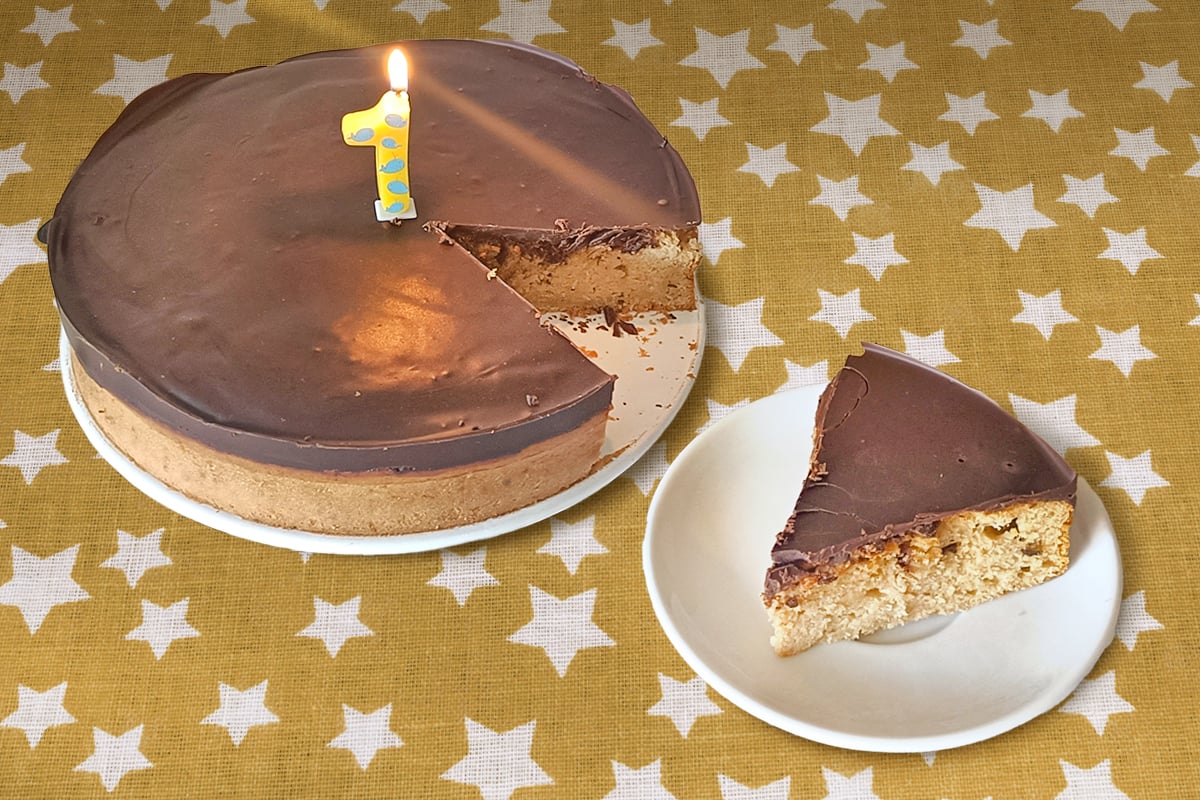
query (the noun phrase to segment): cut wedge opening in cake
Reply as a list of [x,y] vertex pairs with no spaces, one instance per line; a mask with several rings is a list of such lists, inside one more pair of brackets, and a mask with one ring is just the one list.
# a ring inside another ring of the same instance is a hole
[[821,396],[815,419],[812,456],[793,512],[774,542],[762,596],[773,626],[772,644],[779,655],[793,655],[819,643],[848,640],[936,614],[953,613],[1054,578],[1067,570],[1076,487],[1076,473],[1048,444],[980,392],[916,360],[877,345],[866,344],[862,356],[852,356]]

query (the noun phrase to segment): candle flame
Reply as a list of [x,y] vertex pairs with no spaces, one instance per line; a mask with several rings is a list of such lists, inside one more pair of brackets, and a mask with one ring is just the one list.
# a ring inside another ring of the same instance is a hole
[[398,48],[392,50],[388,59],[388,72],[392,90],[396,92],[400,92],[407,91],[408,85],[408,66],[407,61],[402,51]]

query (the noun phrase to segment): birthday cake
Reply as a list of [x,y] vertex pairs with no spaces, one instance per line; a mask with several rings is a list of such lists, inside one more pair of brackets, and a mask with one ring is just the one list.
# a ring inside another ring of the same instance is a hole
[[811,459],[794,511],[774,544],[762,595],[774,628],[772,643],[778,655],[792,655],[817,643],[851,639],[936,614],[952,613],[1056,577],[1067,568],[1077,475],[1057,452],[983,394],[911,358],[875,345],[866,345],[863,355],[851,357],[820,398],[816,415]]
[[548,497],[588,475],[599,459],[615,378],[599,368],[540,316],[543,311],[622,312],[694,308],[700,210],[694,185],[681,159],[623,90],[601,83],[568,60],[531,46],[505,42],[429,40],[400,43],[411,67],[408,176],[419,217],[399,225],[376,220],[376,168],[370,148],[348,146],[339,127],[343,114],[371,107],[387,87],[384,65],[392,45],[319,53],[226,75],[192,74],[169,80],[132,101],[77,169],[45,231],[51,275],[80,398],[104,435],[139,467],[181,493],[256,522],[323,533],[386,534],[433,530],[494,517]]

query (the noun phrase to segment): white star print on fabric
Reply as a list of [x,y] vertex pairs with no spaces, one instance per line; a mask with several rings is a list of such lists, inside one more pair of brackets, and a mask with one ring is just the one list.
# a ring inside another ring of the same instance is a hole
[[942,175],[950,171],[963,170],[964,166],[952,158],[949,151],[949,141],[945,141],[933,147],[925,147],[916,143],[909,143],[912,159],[900,168],[902,169],[921,173],[935,186],[939,185]]
[[1032,103],[1031,108],[1024,112],[1021,117],[1039,119],[1046,123],[1053,132],[1058,133],[1063,123],[1069,119],[1085,117],[1083,113],[1070,105],[1069,96],[1069,90],[1064,89],[1054,94],[1043,94],[1031,89],[1028,94]]
[[894,233],[889,233],[881,237],[873,238],[861,235],[857,233],[852,233],[856,249],[855,253],[845,260],[844,263],[858,265],[865,267],[876,281],[880,280],[888,267],[909,263],[908,259],[897,252],[894,243]]
[[848,777],[822,766],[822,771],[827,790],[824,800],[881,800],[873,791],[873,779],[872,768],[868,767],[853,776]]
[[695,135],[702,142],[713,128],[733,125],[730,121],[722,116],[718,110],[719,98],[713,98],[702,103],[697,103],[681,98],[679,100],[682,112],[681,116],[669,124],[673,126],[689,128]]
[[709,429],[719,421],[734,411],[747,406],[750,404],[749,398],[742,399],[731,405],[725,405],[706,397],[705,401],[708,414],[707,420],[696,431],[697,435]]
[[1158,356],[1142,345],[1140,338],[1140,325],[1134,325],[1122,332],[1114,332],[1097,325],[1096,330],[1102,345],[1088,357],[1092,359],[1108,361],[1114,364],[1125,377],[1129,377],[1133,367],[1138,361],[1154,359]]
[[790,776],[786,776],[773,782],[757,788],[751,788],[719,772],[718,779],[722,800],[787,800],[790,796]]
[[32,167],[22,158],[27,143],[20,143],[9,148],[0,149],[0,187],[10,176],[32,171]]
[[39,692],[23,685],[17,686],[18,704],[16,709],[0,722],[0,727],[19,729],[23,732],[31,749],[36,748],[47,730],[51,728],[73,723],[77,720],[65,709],[64,700],[68,684],[64,682],[43,692]]
[[668,466],[665,443],[661,439],[650,448],[626,474],[634,481],[639,490],[644,496],[648,497],[655,485],[664,475]]
[[829,368],[828,361],[824,359],[806,367],[795,363],[789,360],[785,360],[785,367],[788,375],[785,383],[776,390],[778,392],[801,387],[823,385],[829,381]]
[[918,65],[905,56],[905,42],[899,42],[891,46],[884,47],[869,43],[866,44],[869,56],[866,62],[859,65],[859,69],[876,71],[889,83],[893,82],[899,71],[920,69]]
[[786,142],[782,142],[770,148],[761,148],[749,142],[745,142],[748,159],[737,171],[757,175],[767,187],[773,187],[775,181],[779,175],[800,171],[799,167],[788,161],[786,153]]
[[959,21],[961,34],[960,38],[953,42],[954,46],[969,48],[975,51],[981,59],[987,59],[993,48],[1012,45],[1012,42],[999,34],[998,29],[999,19],[994,19],[982,24],[977,25],[964,20]]
[[1132,712],[1136,709],[1116,692],[1115,682],[1116,672],[1111,670],[1093,680],[1083,680],[1065,703],[1058,710],[1064,713],[1077,714],[1086,718],[1098,735],[1103,735],[1110,716],[1117,714]]
[[40,72],[43,62],[39,61],[24,67],[20,67],[14,64],[5,63],[3,76],[0,80],[0,90],[8,93],[13,103],[19,103],[26,93],[42,89],[49,88],[50,84],[41,79]]
[[500,14],[480,27],[484,30],[504,34],[515,40],[530,44],[539,36],[566,32],[566,30],[550,16],[551,0],[499,0]]
[[219,685],[220,704],[217,709],[201,721],[201,724],[219,726],[225,728],[234,746],[239,746],[252,728],[280,722],[279,718],[265,706],[265,697],[268,687],[268,680],[264,681],[244,691],[222,682]]
[[[1199,161],[1188,169],[1184,174],[1190,177],[1200,177],[1200,161]],[[1200,136],[1193,134],[1189,134],[1195,149],[1200,153]]]
[[1116,636],[1128,651],[1133,651],[1141,634],[1146,632],[1164,629],[1164,625],[1148,613],[1145,603],[1145,592],[1141,590],[1123,599],[1116,627]]
[[813,37],[813,23],[797,28],[791,28],[775,23],[776,39],[773,43],[767,46],[767,50],[786,53],[795,65],[799,65],[808,53],[828,49]]
[[1021,423],[1040,436],[1054,449],[1061,454],[1065,454],[1067,450],[1077,447],[1089,447],[1101,444],[1100,440],[1093,436],[1081,427],[1076,420],[1077,395],[1069,395],[1048,403],[1043,404],[1009,393],[1009,399],[1014,414]]
[[390,703],[368,714],[361,712],[343,703],[344,730],[327,744],[330,748],[347,750],[351,753],[362,770],[366,770],[377,754],[379,750],[402,747],[404,743],[390,728],[392,707]]
[[118,97],[127,104],[144,91],[166,80],[166,71],[173,57],[173,53],[140,61],[128,58],[119,54],[114,54],[114,77],[93,90],[95,94]]
[[[409,14],[419,25],[423,25],[430,14],[451,9],[449,5],[441,0],[404,0],[391,10]],[[317,0],[323,4],[329,0],[327,0]]]
[[131,588],[135,588],[138,582],[147,570],[172,564],[172,560],[161,551],[161,538],[165,529],[160,528],[139,538],[121,530],[117,530],[118,549],[115,554],[98,565],[123,571]]
[[935,331],[929,335],[924,337],[902,330],[901,334],[904,341],[906,354],[922,362],[931,367],[937,368],[946,364],[959,363],[962,361],[945,347],[945,330]]
[[112,792],[127,774],[134,771],[151,768],[153,764],[141,753],[140,746],[144,726],[140,725],[119,736],[114,736],[97,727],[93,729],[93,753],[73,769],[76,771],[97,773],[106,791]]
[[764,325],[762,320],[765,297],[760,297],[735,305],[726,305],[705,297],[705,309],[707,320],[707,344],[719,349],[735,372],[740,370],[751,350],[760,347],[772,347],[782,345],[784,341]]
[[997,231],[1014,253],[1018,250],[1028,231],[1058,226],[1052,219],[1038,211],[1034,206],[1033,183],[1007,192],[995,190],[980,184],[975,184],[976,193],[982,205],[980,209],[963,223],[967,226]]
[[534,618],[507,638],[510,642],[543,649],[560,677],[565,676],[568,667],[580,650],[594,648],[615,646],[615,642],[592,621],[597,589],[592,589],[562,600],[530,584],[530,597]]
[[970,97],[960,97],[951,93],[944,93],[948,104],[948,110],[937,118],[940,120],[959,123],[969,135],[974,135],[977,128],[981,123],[996,120],[1000,117],[985,107],[986,93],[982,91]]
[[662,785],[661,774],[661,758],[637,769],[633,769],[618,761],[612,761],[613,774],[616,784],[614,788],[604,796],[604,800],[677,800],[677,798]]
[[632,61],[644,48],[662,45],[662,41],[651,34],[651,18],[647,18],[638,23],[628,24],[616,19],[611,20],[614,32],[613,36],[606,40],[602,44],[620,48]]
[[1058,198],[1058,202],[1076,205],[1090,218],[1094,218],[1099,207],[1106,204],[1118,202],[1118,198],[1107,191],[1104,184],[1104,175],[1100,173],[1085,180],[1064,174],[1063,177],[1067,192]]
[[1147,260],[1163,258],[1161,253],[1148,245],[1146,238],[1146,227],[1141,227],[1129,233],[1124,234],[1107,228],[1103,228],[1109,244],[1108,248],[1097,256],[1098,258],[1118,261],[1126,268],[1131,275],[1136,275],[1142,263]]
[[857,23],[861,22],[864,15],[870,11],[884,9],[885,5],[877,0],[834,0],[826,7],[830,9],[842,11],[848,15]]
[[207,16],[199,20],[197,24],[214,28],[223,39],[227,37],[232,29],[241,25],[254,23],[256,20],[246,12],[247,0],[231,0],[227,3],[220,0],[210,0],[210,10]]
[[1041,296],[1018,290],[1018,295],[1023,310],[1012,318],[1011,322],[1028,324],[1036,328],[1045,340],[1049,340],[1056,325],[1080,321],[1063,308],[1061,290],[1057,289]]
[[607,548],[594,538],[595,516],[593,515],[574,523],[569,523],[556,518],[551,520],[551,539],[535,552],[559,557],[570,575],[575,575],[583,559],[589,555],[601,555],[609,552]]
[[162,607],[144,598],[141,602],[143,616],[141,624],[126,635],[125,639],[144,641],[149,645],[156,659],[161,659],[171,644],[178,640],[197,637],[201,635],[199,631],[189,624],[186,619],[188,610],[189,598],[184,598],[167,607]]
[[1159,11],[1158,7],[1146,0],[1082,0],[1072,7],[1076,10],[1096,12],[1102,14],[1119,30],[1123,31],[1132,16],[1138,13]]
[[469,750],[465,757],[440,776],[444,780],[477,787],[483,800],[508,800],[517,789],[542,785],[553,785],[554,781],[531,757],[532,740],[535,732],[536,719],[503,733],[499,733],[467,717],[465,723]]
[[1064,760],[1059,761],[1068,786],[1056,795],[1054,800],[1132,800],[1112,783],[1111,763],[1108,758],[1089,769],[1082,769]]
[[930,752],[921,753],[922,758],[929,767],[933,766],[936,758],[936,751],[928,751]]
[[1116,128],[1114,131],[1119,144],[1108,154],[1127,158],[1133,162],[1141,171],[1145,171],[1149,162],[1152,158],[1170,153],[1156,142],[1154,129],[1152,126],[1135,133]]
[[647,710],[647,715],[669,718],[681,736],[687,738],[697,719],[703,716],[719,715],[724,711],[708,697],[706,684],[701,677],[695,676],[685,684],[659,672],[658,678],[662,694],[661,699]]
[[874,202],[859,190],[859,177],[855,174],[841,181],[834,181],[819,175],[817,177],[820,188],[819,194],[810,201],[810,205],[827,206],[841,221],[846,221],[849,213],[852,209],[858,206],[870,205]]
[[442,568],[438,575],[428,581],[427,585],[449,589],[460,607],[464,605],[475,590],[483,587],[499,585],[499,581],[485,570],[486,546],[461,556],[450,550],[444,549],[440,551]]
[[[1189,322],[1188,325],[1193,326],[1200,326],[1200,314]],[[1200,306],[1200,293],[1194,293],[1193,296],[1196,303],[1199,308]]]
[[1143,79],[1132,85],[1136,88],[1146,89],[1156,93],[1166,102],[1170,102],[1175,91],[1195,87],[1193,83],[1182,77],[1179,72],[1179,60],[1174,60],[1160,67],[1143,62],[1139,62],[1143,72]]
[[47,254],[36,243],[36,233],[41,223],[40,218],[13,225],[0,224],[0,283],[7,279],[17,268],[21,266],[45,263]]
[[718,36],[696,26],[695,33],[698,49],[680,61],[679,64],[708,71],[723,89],[727,88],[732,77],[739,71],[753,69],[761,69],[767,67],[764,63],[749,53],[748,46],[750,29],[747,29],[724,36]]
[[875,94],[852,102],[825,91],[824,95],[828,110],[828,116],[810,129],[815,132],[822,133],[841,138],[856,156],[860,155],[871,138],[876,137],[899,135],[900,132],[880,117],[881,94]]
[[361,596],[357,596],[339,604],[332,604],[318,597],[313,598],[315,615],[314,621],[295,635],[299,637],[318,639],[322,641],[331,657],[336,657],[340,650],[349,639],[353,638],[373,636],[374,632],[359,620]]
[[810,321],[825,322],[834,328],[841,338],[845,339],[853,325],[877,319],[862,307],[860,299],[861,290],[857,288],[840,295],[818,289],[821,306],[820,310],[808,318]]
[[55,37],[62,34],[80,30],[70,19],[73,6],[66,6],[55,11],[50,11],[40,7],[35,7],[35,16],[34,21],[20,31],[37,35],[44,46],[49,46]]
[[1140,506],[1146,493],[1153,488],[1169,487],[1170,483],[1153,470],[1151,462],[1151,450],[1147,450],[1128,460],[1117,454],[1105,451],[1111,472],[1099,485],[1105,487],[1119,489],[1126,492],[1134,504]]
[[40,558],[16,545],[12,545],[12,575],[8,582],[0,586],[0,605],[15,606],[20,612],[31,634],[36,634],[50,611],[56,606],[90,599],[90,594],[72,578],[72,574],[80,545],[74,545],[46,558]]
[[57,439],[61,430],[56,429],[38,437],[33,437],[18,430],[14,432],[14,450],[0,460],[0,465],[15,467],[21,471],[24,480],[27,486],[47,467],[65,464],[69,461],[57,448]]

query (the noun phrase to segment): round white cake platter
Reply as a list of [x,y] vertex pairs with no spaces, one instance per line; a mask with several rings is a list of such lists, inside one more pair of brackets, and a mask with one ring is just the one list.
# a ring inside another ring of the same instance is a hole
[[705,316],[701,301],[695,311],[646,312],[628,318],[638,333],[616,336],[601,316],[571,318],[554,314],[544,315],[601,368],[617,376],[599,467],[584,479],[550,497],[526,507],[481,522],[429,532],[388,535],[355,536],[322,534],[263,525],[196,501],[160,482],[132,461],[103,435],[79,396],[72,379],[71,352],[65,334],[60,334],[60,365],[67,401],[85,434],[100,456],[141,492],[172,511],[214,529],[252,541],[302,552],[359,555],[399,554],[434,550],[498,536],[542,521],[590,497],[630,468],[659,438],[677,414],[693,386],[704,348]]
[[1075,689],[1113,639],[1121,601],[1122,571],[1115,530],[1096,493],[1080,478],[1071,539],[1070,565],[1065,574],[1042,585],[1007,595],[956,615],[928,618],[854,641],[819,645],[792,657],[778,657],[769,643],[772,629],[760,597],[774,539],[791,512],[810,458],[815,409],[822,387],[809,387],[767,397],[728,415],[691,442],[672,463],[651,501],[643,552],[644,570],[653,608],[670,641],[699,676],[733,704],[773,726],[823,744],[863,751],[924,753],[970,744],[1002,734],[1055,707]]

